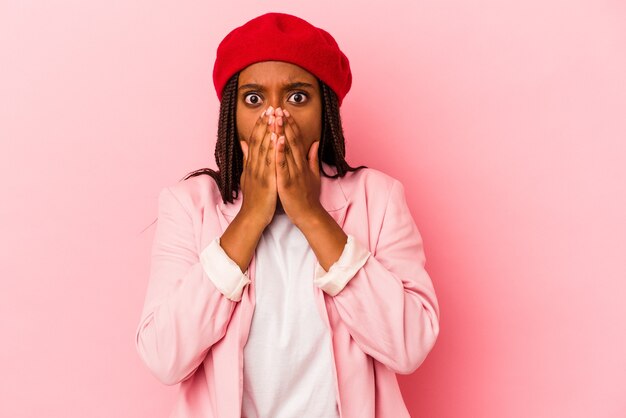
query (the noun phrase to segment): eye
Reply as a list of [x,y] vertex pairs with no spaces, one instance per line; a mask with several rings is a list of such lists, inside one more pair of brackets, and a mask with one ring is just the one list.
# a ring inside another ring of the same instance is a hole
[[[295,92],[289,97],[296,97],[299,99],[294,102],[294,103],[299,104],[307,101],[308,99],[308,94],[304,92]],[[305,99],[301,98],[304,97]]]
[[[244,96],[244,102],[248,104],[252,104],[254,105],[260,103],[260,98],[258,94],[254,93],[249,93],[245,95]],[[251,102],[247,101],[248,96],[249,97],[253,97],[253,99],[256,95],[256,98],[252,101]]]

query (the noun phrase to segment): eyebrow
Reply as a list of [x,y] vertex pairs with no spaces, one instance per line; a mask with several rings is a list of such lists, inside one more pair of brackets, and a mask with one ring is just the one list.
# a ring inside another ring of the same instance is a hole
[[[315,87],[312,84],[304,82],[294,82],[292,83],[288,83],[283,85],[283,90],[288,90],[305,87],[307,88],[311,88]],[[265,91],[265,87],[259,84],[253,83],[250,83],[242,85],[237,89],[240,90],[251,88],[256,89],[261,91]]]

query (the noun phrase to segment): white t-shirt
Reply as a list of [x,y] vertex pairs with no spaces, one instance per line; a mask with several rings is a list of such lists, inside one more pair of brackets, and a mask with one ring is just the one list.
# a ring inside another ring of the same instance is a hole
[[[301,230],[295,226],[279,205],[272,221],[264,230],[255,250],[255,304],[250,331],[244,350],[242,418],[289,418],[296,417],[339,418],[331,352],[330,333],[317,308],[313,286],[317,286],[325,292],[333,296],[342,291],[371,255],[368,249],[349,234],[340,258],[326,271],[319,264],[313,251]],[[235,261],[230,258],[220,245],[219,235],[207,245],[199,256],[207,276],[226,297],[234,301],[240,301],[245,286],[251,283],[247,270],[243,273]]]
[[248,339],[244,349],[242,418],[292,418],[296,417],[339,418],[337,407],[329,331],[318,310],[314,297],[313,280],[316,257],[304,235],[291,221],[285,213],[277,211],[272,221],[265,229],[256,248],[255,287],[256,303]]

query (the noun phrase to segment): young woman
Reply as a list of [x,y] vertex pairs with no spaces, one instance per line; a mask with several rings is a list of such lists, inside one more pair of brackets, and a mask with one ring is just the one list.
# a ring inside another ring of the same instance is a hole
[[345,160],[345,145],[339,109],[352,81],[348,60],[330,34],[293,15],[268,12],[231,31],[218,46],[213,78],[221,104],[215,158],[220,171],[201,169],[159,192],[158,221],[153,244],[150,276],[143,310],[136,333],[136,347],[142,360],[156,378],[168,385],[180,384],[180,392],[170,417],[263,418],[323,417],[362,418],[409,418],[395,375],[415,372],[435,344],[439,331],[439,307],[432,282],[426,270],[422,239],[407,205],[402,182],[368,166],[350,167]]

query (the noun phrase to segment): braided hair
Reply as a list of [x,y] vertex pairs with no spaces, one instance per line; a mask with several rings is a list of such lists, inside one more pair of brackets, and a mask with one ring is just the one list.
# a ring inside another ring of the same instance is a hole
[[[224,87],[220,109],[217,140],[215,151],[215,161],[220,171],[215,171],[209,168],[198,169],[187,174],[180,181],[202,174],[207,174],[214,178],[219,188],[224,203],[233,201],[233,191],[238,197],[240,177],[243,171],[243,160],[244,156],[238,138],[236,126],[236,109],[239,72],[232,76]],[[337,97],[333,90],[318,78],[322,99],[322,132],[319,150],[320,160],[337,168],[337,174],[331,176],[324,172],[320,163],[320,173],[326,177],[332,178],[343,177],[347,171],[356,171],[368,166],[350,167],[345,159],[345,144]]]
[[[180,181],[203,174],[209,175],[214,179],[218,186],[224,203],[231,203],[238,197],[240,177],[243,171],[243,161],[244,155],[238,139],[236,124],[236,109],[239,71],[229,79],[224,88],[220,108],[217,139],[214,157],[219,170],[216,171],[210,168],[203,168],[187,173]],[[352,168],[345,160],[345,141],[337,97],[335,92],[325,83],[317,77],[322,97],[322,133],[318,153],[319,160],[337,168],[337,175],[327,175],[320,164],[320,174],[329,178],[343,177],[347,171],[355,171],[368,167],[363,165]]]

